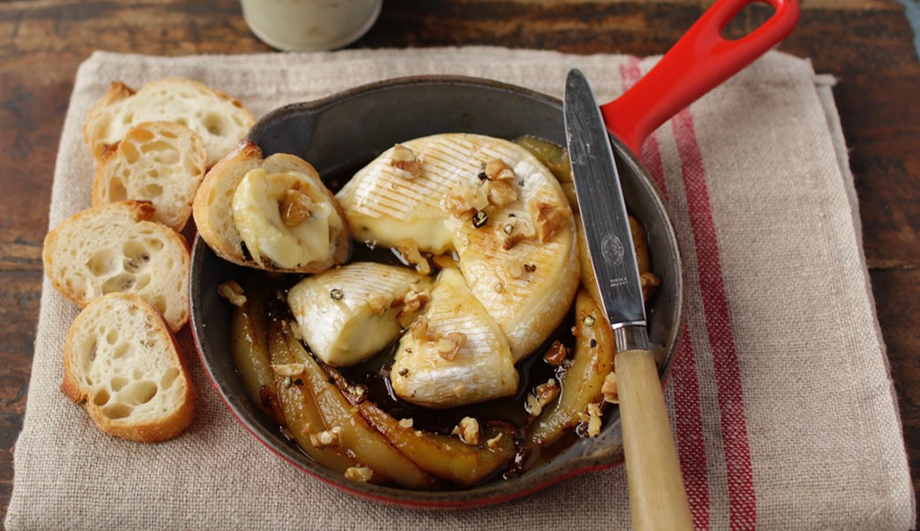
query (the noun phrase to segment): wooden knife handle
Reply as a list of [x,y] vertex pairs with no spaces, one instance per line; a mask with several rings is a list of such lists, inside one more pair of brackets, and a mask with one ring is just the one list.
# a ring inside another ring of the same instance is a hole
[[628,350],[616,354],[615,361],[620,413],[623,433],[625,458],[632,518],[635,530],[693,530],[693,523],[683,482],[673,436],[671,432],[655,360],[651,350]]

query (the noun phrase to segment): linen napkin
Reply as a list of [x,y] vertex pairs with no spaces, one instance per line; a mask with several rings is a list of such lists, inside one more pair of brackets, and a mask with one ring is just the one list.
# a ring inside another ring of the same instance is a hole
[[[682,468],[696,527],[716,529],[905,529],[914,526],[914,501],[895,397],[866,272],[856,198],[828,76],[816,76],[809,62],[773,51],[660,128],[643,147],[641,156],[673,210],[688,272],[689,318],[666,392]],[[88,416],[60,393],[62,343],[77,310],[45,281],[25,423],[15,450],[15,484],[6,524],[9,529],[251,529],[255,528],[372,529],[622,529],[630,525],[624,468],[582,475],[517,501],[478,510],[424,512],[374,504],[327,487],[276,458],[235,422],[205,378],[186,330],[181,336],[198,395],[197,418],[185,435],[167,443],[146,445],[118,440],[98,431]],[[657,61],[616,55],[577,56],[548,52],[476,47],[166,58],[96,52],[79,69],[62,136],[52,195],[50,227],[89,205],[93,164],[79,133],[88,108],[116,78],[134,87],[164,76],[177,75],[198,80],[238,97],[258,116],[284,104],[315,99],[360,84],[409,74],[455,74],[491,78],[561,97],[567,70],[577,66],[590,77],[601,102],[615,98]]]

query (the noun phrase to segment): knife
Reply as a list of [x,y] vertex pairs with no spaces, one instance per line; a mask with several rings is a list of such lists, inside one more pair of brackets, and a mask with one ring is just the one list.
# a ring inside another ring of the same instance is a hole
[[567,76],[564,100],[564,120],[579,209],[601,299],[600,304],[613,331],[617,353],[614,358],[632,519],[635,529],[692,529],[693,525],[664,401],[656,363],[649,346],[646,315],[634,247],[618,173],[605,123],[586,77],[578,69],[572,69]]

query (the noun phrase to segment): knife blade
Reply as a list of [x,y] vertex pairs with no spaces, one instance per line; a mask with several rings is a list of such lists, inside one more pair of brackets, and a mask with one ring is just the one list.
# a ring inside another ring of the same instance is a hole
[[638,269],[627,212],[616,165],[606,127],[600,110],[586,77],[578,69],[572,69],[567,77],[564,101],[564,121],[577,198],[589,250],[602,300],[601,304],[612,328],[637,327],[645,328],[647,322]]

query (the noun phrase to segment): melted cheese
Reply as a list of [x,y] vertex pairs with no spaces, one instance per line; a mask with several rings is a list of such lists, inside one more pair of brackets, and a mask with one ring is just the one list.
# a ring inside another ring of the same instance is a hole
[[[287,269],[295,269],[315,261],[326,259],[329,255],[332,236],[345,226],[328,197],[311,183],[307,176],[299,173],[268,173],[262,169],[255,169],[248,172],[237,187],[232,199],[232,213],[234,223],[254,260],[261,266],[266,258],[279,267]],[[289,227],[282,222],[279,205],[286,192],[296,187],[312,200],[312,215],[297,226]]]

